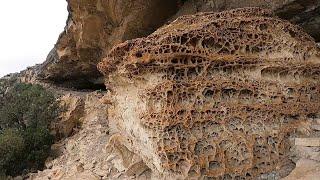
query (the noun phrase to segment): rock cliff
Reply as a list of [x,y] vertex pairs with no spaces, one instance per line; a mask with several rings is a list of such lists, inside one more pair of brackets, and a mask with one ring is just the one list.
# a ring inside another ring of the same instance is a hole
[[215,11],[214,12],[237,8],[246,7],[260,7],[270,9],[278,16],[284,19],[290,20],[293,23],[298,24],[304,28],[306,32],[313,36],[317,41],[320,41],[320,32],[316,30],[320,28],[320,16],[319,18],[320,10],[320,0],[268,0],[270,1],[262,0],[188,0],[179,11],[175,17],[186,14],[193,14],[199,12]]
[[[10,86],[10,81],[40,84],[55,92],[65,110],[56,121],[52,123],[52,133],[56,135],[56,143],[52,148],[52,157],[47,160],[45,170],[28,175],[29,179],[208,179],[279,179],[287,175],[286,179],[302,179],[318,177],[320,160],[318,139],[320,135],[319,97],[319,48],[314,41],[320,41],[320,0],[112,0],[67,0],[69,14],[64,31],[60,35],[55,46],[44,63],[0,80],[0,98]],[[254,8],[235,9],[249,6]]]
[[294,166],[290,158],[290,137],[307,135],[304,130],[308,119],[319,112],[319,78],[320,52],[312,38],[298,27],[278,18],[272,16],[268,10],[256,8],[246,8],[214,13],[201,13],[181,17],[147,37],[127,41],[114,47],[109,54],[99,65],[99,69],[107,78],[106,84],[111,88],[110,100],[113,107],[109,109],[109,121],[119,134],[120,142],[140,157],[158,178],[171,179],[208,178],[231,179],[255,179],[273,172],[278,177],[285,177]]
[[175,0],[98,0],[68,0],[68,6],[69,16],[65,30],[60,36],[55,47],[50,53],[46,61],[43,65],[42,70],[39,76],[42,79],[54,81],[62,84],[68,82],[70,86],[76,86],[80,88],[89,84],[93,85],[101,83],[99,80],[100,74],[96,67],[101,58],[112,46],[125,40],[146,36],[151,33],[163,24],[171,16],[177,11],[177,4]]
[[38,78],[53,81],[68,87],[85,88],[99,84],[103,84],[100,74],[96,66],[103,56],[106,55],[113,46],[126,40],[147,36],[153,32],[169,20],[173,20],[182,15],[210,11],[217,12],[229,9],[251,6],[256,6],[265,8],[269,8],[277,15],[294,23],[299,24],[310,34],[318,40],[320,40],[318,28],[320,23],[319,15],[320,3],[318,0],[274,0],[270,1],[260,0],[191,0],[184,1],[180,0],[122,0],[118,1],[114,0],[68,0],[68,4],[69,17],[64,31],[60,36],[55,47],[48,56],[47,61],[43,64]]
[[108,165],[105,147],[109,139],[109,132],[107,116],[107,106],[103,104],[101,100],[103,93],[91,92],[93,93],[64,91],[60,99],[66,108],[66,110],[63,115],[61,121],[55,123],[56,127],[52,128],[66,134],[66,138],[55,144],[52,148],[53,154],[52,158],[48,159],[45,170],[36,174],[31,174],[28,179],[72,179],[76,180],[80,179],[87,180],[102,179],[100,178],[108,179],[109,173],[112,167]]

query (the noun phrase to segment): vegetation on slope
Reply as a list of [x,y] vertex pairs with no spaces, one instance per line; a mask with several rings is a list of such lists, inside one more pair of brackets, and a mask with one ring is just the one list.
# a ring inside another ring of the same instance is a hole
[[6,92],[2,94],[0,106],[0,176],[4,174],[12,176],[43,168],[45,159],[49,156],[50,147],[53,142],[53,136],[50,134],[49,129],[50,122],[56,118],[58,114],[58,104],[53,94],[47,91],[39,85],[35,85],[16,83],[11,87],[1,88],[6,90]]

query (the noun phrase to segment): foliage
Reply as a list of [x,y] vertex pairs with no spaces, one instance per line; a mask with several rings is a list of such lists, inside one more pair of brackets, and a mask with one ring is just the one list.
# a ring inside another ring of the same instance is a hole
[[0,167],[7,175],[11,175],[13,176],[21,173],[24,171],[39,169],[43,167],[45,159],[48,157],[51,146],[53,142],[53,138],[49,131],[50,122],[56,118],[58,114],[58,104],[53,94],[47,91],[39,85],[35,85],[16,83],[4,96],[2,105],[0,105]]
[[0,107],[4,105],[3,104],[4,100],[3,101],[4,95],[9,87],[11,87],[16,81],[17,80],[16,77],[11,77],[7,78],[0,78]]
[[[22,136],[17,130],[11,129],[5,129],[0,136],[0,168],[1,170],[10,169],[14,169],[14,162],[18,161],[22,154],[25,147],[24,140]],[[6,172],[1,172],[4,173]]]

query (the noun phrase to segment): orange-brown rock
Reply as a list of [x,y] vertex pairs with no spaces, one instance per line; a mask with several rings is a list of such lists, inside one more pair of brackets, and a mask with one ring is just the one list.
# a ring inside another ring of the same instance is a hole
[[303,27],[305,31],[311,35],[318,41],[320,41],[320,33],[318,30],[320,27],[320,0],[289,0],[291,1],[283,0],[227,0],[187,0],[174,17],[178,17],[182,15],[190,14],[194,14],[198,12],[208,12],[212,11],[217,12],[236,8],[251,7],[259,7],[271,9],[276,15],[284,19],[290,20],[293,24],[298,24]]
[[68,0],[69,8],[69,16],[65,30],[60,36],[54,49],[50,52],[46,61],[41,67],[38,76],[39,79],[52,80],[56,83],[59,83],[66,87],[74,87],[80,89],[85,89],[102,83],[101,75],[97,70],[96,66],[103,56],[108,53],[111,47],[126,40],[149,35],[169,20],[173,20],[182,15],[189,14],[194,14],[198,12],[206,12],[210,11],[217,12],[224,10],[242,7],[250,7],[255,6],[260,7],[269,8],[278,16],[300,25],[317,40],[320,40],[320,35],[318,30],[320,27],[320,0],[294,0],[290,1],[282,0],[269,0],[271,1],[260,0],[158,0]]
[[291,145],[288,137],[307,133],[308,127],[307,119],[318,115],[320,108],[320,88],[319,84],[320,64],[320,53],[313,39],[298,27],[286,21],[271,16],[269,11],[257,8],[246,8],[214,13],[202,13],[180,17],[170,24],[161,28],[146,38],[130,40],[115,46],[110,53],[99,65],[99,69],[106,77],[106,83],[111,90],[110,100],[113,106],[109,111],[110,126],[121,135],[123,144],[131,151],[140,156],[148,167],[161,177],[174,178],[204,178],[208,177],[232,179],[255,179],[267,173],[275,172],[281,177],[286,176],[292,167],[289,155]]
[[48,56],[47,61],[43,64],[39,78],[47,80],[52,80],[58,83],[70,82],[72,86],[82,86],[86,84],[94,84],[99,83],[97,80],[101,75],[96,67],[97,63],[101,60],[100,57],[114,45],[129,39],[146,36],[151,33],[163,24],[172,15],[177,12],[177,0],[86,0],[68,0],[68,4],[69,16],[65,30],[60,36],[55,47]]

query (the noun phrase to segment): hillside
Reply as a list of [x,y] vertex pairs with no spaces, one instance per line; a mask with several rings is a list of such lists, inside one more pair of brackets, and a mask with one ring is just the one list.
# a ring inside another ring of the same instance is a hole
[[[7,174],[6,179],[30,179],[34,180],[59,179],[216,179],[318,179],[320,163],[320,100],[320,50],[317,44],[320,40],[320,0],[270,0],[128,0],[67,0],[69,14],[64,32],[61,33],[55,45],[44,62],[29,68],[17,74],[8,75],[0,80],[0,109],[9,104],[8,98],[15,84],[30,84],[41,87],[56,99],[54,103],[60,107],[57,116],[52,118],[47,126],[54,141],[44,161],[37,167],[29,167],[18,173]],[[0,136],[7,128],[1,124],[4,117],[0,117]],[[0,169],[2,164],[0,155]]]

